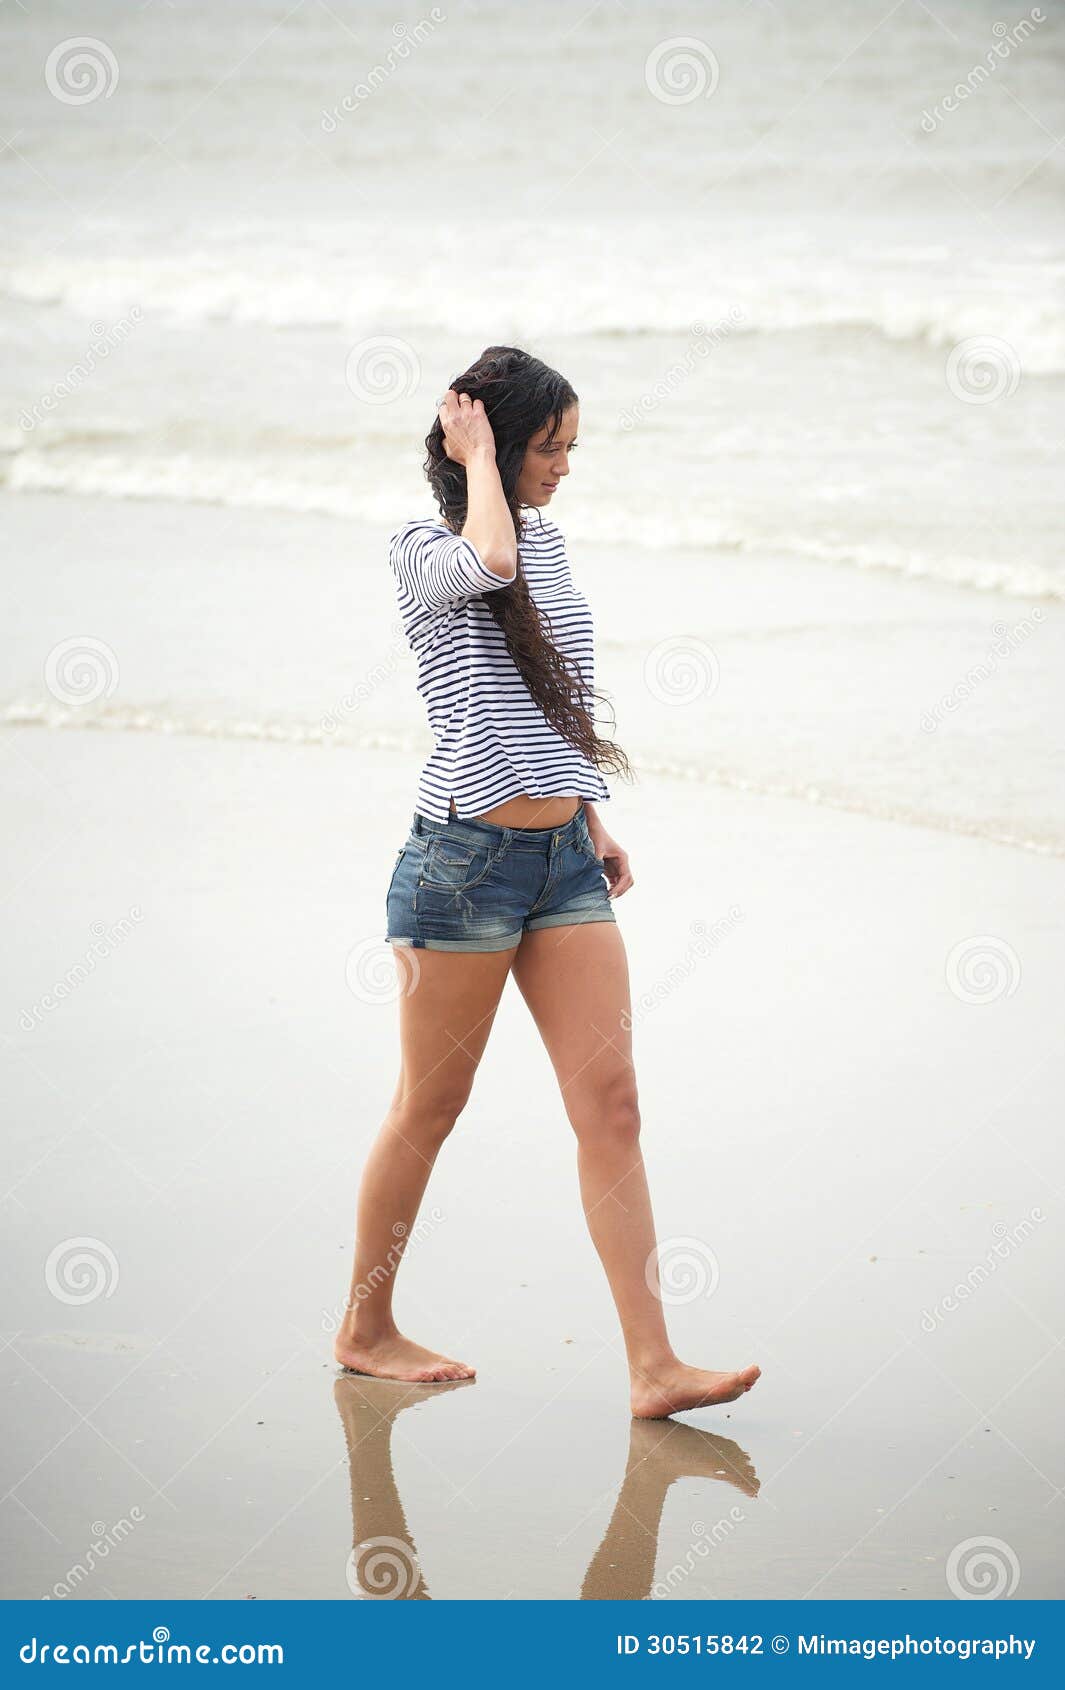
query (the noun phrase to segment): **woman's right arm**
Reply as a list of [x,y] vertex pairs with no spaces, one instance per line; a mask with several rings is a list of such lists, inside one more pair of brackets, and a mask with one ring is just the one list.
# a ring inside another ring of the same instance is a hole
[[471,543],[488,570],[505,582],[513,581],[517,571],[517,548],[513,519],[505,498],[496,462],[494,437],[482,400],[471,401],[469,396],[449,389],[439,409],[447,457],[465,467],[467,479],[467,513],[461,536]]

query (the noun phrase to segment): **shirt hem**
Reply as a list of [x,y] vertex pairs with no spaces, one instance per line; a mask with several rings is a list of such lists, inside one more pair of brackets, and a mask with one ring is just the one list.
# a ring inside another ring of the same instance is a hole
[[[495,808],[515,797],[528,796],[536,800],[575,795],[568,791],[548,791],[530,790],[530,783],[519,783],[499,796],[493,795],[490,800],[472,808],[459,807],[456,799],[456,820],[474,820],[487,809]],[[440,805],[434,800],[430,801],[425,794],[419,793],[416,802],[418,813],[430,820],[446,822],[452,814],[446,805]],[[583,802],[600,803],[610,801],[609,791],[585,791],[574,794]]]

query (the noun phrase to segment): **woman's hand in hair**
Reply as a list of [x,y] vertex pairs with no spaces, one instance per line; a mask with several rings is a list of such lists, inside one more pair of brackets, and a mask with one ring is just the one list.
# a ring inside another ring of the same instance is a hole
[[469,396],[449,388],[439,408],[439,417],[444,433],[444,446],[448,459],[465,466],[473,457],[486,454],[495,457],[495,442],[493,432],[481,400],[471,400]]
[[439,408],[446,456],[466,469],[467,497],[466,517],[461,533],[477,549],[483,565],[506,586],[516,578],[518,557],[514,521],[504,493],[496,459],[494,436],[482,402],[449,388]]

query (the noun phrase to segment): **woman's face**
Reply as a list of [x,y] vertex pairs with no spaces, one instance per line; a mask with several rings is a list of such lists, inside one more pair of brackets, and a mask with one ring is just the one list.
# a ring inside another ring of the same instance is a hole
[[565,410],[553,439],[548,443],[549,427],[542,428],[528,443],[517,487],[518,502],[523,506],[542,507],[549,503],[562,477],[569,473],[569,455],[575,447],[579,420],[579,406],[575,404]]

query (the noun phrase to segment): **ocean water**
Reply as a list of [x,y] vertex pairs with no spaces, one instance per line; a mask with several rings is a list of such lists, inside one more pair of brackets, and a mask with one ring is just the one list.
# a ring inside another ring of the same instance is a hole
[[[583,398],[580,453],[554,508],[595,608],[620,731],[644,767],[905,817],[1046,850],[1065,850],[1061,762],[1045,726],[1061,702],[1062,558],[1059,514],[1065,387],[1063,20],[1059,11],[1000,14],[992,4],[673,7],[449,4],[398,21],[387,6],[244,1],[221,8],[44,5],[3,14],[5,241],[0,267],[0,487],[23,542],[10,610],[21,639],[0,698],[7,721],[249,731],[313,740],[332,702],[389,654],[384,548],[389,530],[427,506],[419,449],[441,390],[486,343],[517,341],[564,369]],[[422,742],[402,655],[396,679],[328,735],[337,743]],[[145,560],[145,523],[118,511],[136,501],[154,508],[164,537],[148,546],[183,606],[206,606],[231,637],[173,624],[181,655],[157,647],[158,594]],[[48,656],[63,638],[122,645],[122,683],[101,696],[48,684]],[[242,662],[248,640],[276,661]]]

